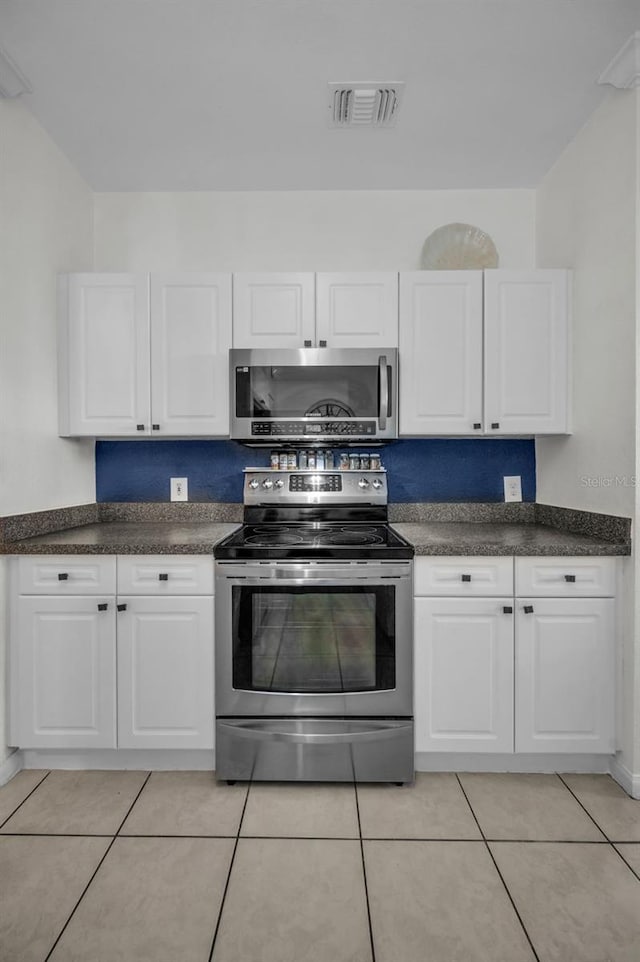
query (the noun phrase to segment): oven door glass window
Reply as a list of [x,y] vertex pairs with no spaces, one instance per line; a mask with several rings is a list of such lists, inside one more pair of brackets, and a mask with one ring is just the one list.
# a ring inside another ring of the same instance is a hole
[[395,689],[395,586],[321,587],[261,587],[249,586],[233,586],[233,687],[240,690],[297,693],[338,693],[386,690]]

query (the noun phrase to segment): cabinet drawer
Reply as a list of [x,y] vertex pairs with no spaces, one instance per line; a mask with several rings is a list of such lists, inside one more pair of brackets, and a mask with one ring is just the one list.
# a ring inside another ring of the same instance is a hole
[[415,559],[414,578],[414,593],[418,596],[496,596],[513,594],[513,557],[453,557],[419,557]]
[[212,595],[214,589],[213,566],[213,557],[208,555],[185,556],[181,555],[157,556],[124,555],[118,557],[118,594],[145,595]]
[[116,582],[116,557],[112,556],[47,555],[22,557],[18,559],[18,594],[75,595],[94,595],[115,594]]
[[516,595],[579,597],[591,596],[596,597],[614,596],[616,584],[616,562],[615,558],[593,557],[554,557],[536,558],[516,558]]

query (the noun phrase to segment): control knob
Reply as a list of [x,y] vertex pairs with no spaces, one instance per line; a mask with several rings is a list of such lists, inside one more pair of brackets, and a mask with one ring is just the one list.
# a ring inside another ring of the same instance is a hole
[[249,489],[250,487],[253,491],[259,487],[259,482],[254,478],[248,482]]
[[358,484],[359,487],[364,490],[370,486],[370,482],[365,478],[363,477],[359,479]]
[[262,481],[262,487],[265,489],[271,489],[273,486],[273,482],[272,480],[267,478]]
[[284,487],[284,481],[281,479],[276,479],[274,482],[274,486],[276,489],[280,489]]
[[375,490],[379,490],[383,486],[383,482],[379,478],[375,478],[372,482],[372,485]]

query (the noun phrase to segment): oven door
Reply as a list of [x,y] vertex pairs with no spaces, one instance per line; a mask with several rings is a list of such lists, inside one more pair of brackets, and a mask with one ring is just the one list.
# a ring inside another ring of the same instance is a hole
[[216,713],[218,717],[251,716],[412,716],[412,562],[216,562]]

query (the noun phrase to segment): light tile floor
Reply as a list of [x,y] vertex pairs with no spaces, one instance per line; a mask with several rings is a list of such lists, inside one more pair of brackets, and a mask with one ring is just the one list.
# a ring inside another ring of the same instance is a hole
[[631,800],[607,775],[420,774],[414,787],[277,784],[218,785],[211,773],[71,772],[24,771],[0,790],[0,961],[7,962],[426,962],[640,962],[640,801]]

